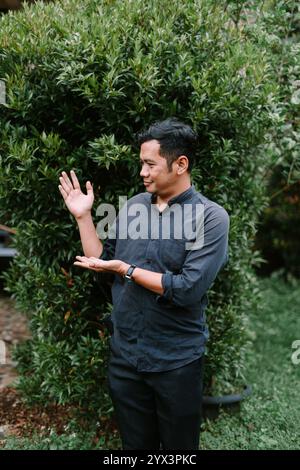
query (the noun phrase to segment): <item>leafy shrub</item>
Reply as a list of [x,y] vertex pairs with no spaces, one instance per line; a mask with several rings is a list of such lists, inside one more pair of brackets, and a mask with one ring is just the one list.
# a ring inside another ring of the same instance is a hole
[[296,276],[300,277],[300,249],[299,245],[300,229],[300,121],[299,116],[300,94],[300,82],[299,78],[300,68],[299,60],[300,48],[300,9],[299,2],[291,1],[275,1],[269,2],[260,18],[261,27],[267,31],[273,45],[269,52],[269,61],[277,77],[280,99],[276,106],[277,117],[279,125],[270,132],[266,149],[274,163],[267,173],[269,177],[268,193],[270,198],[270,205],[265,209],[256,240],[256,247],[261,250],[263,256],[268,263],[261,266],[259,272],[266,274],[276,269],[281,269]]
[[211,332],[206,369],[206,392],[224,393],[243,380],[244,354],[247,341],[247,313],[255,307],[258,291],[252,269],[257,257],[252,251],[256,220],[265,203],[263,178],[268,160],[259,150],[265,134],[274,121],[271,106],[274,99],[274,89],[264,51],[257,40],[249,40],[242,29],[234,25],[221,1],[126,1],[66,0],[46,5],[39,3],[16,14],[1,18],[0,47],[0,78],[6,82],[7,104],[0,107],[1,133],[0,215],[2,222],[17,228],[16,245],[19,254],[6,277],[7,289],[15,297],[18,307],[28,314],[33,338],[17,352],[21,374],[20,387],[28,398],[36,400],[55,400],[86,405],[100,413],[109,413],[110,406],[105,385],[105,371],[108,333],[102,323],[111,307],[108,286],[95,284],[92,273],[80,271],[72,265],[76,255],[81,253],[78,230],[74,221],[65,209],[57,188],[59,173],[75,168],[82,184],[88,179],[93,181],[97,204],[103,201],[117,205],[120,194],[130,196],[143,190],[139,175],[135,133],[155,120],[174,115],[191,124],[200,135],[200,145],[192,179],[198,190],[227,209],[231,218],[230,241],[230,260],[211,290],[207,316]]

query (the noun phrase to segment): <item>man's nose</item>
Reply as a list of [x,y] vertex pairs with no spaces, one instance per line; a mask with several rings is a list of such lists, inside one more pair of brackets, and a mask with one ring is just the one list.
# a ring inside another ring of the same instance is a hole
[[148,167],[142,166],[140,173],[141,178],[142,177],[147,177],[145,176],[149,175],[149,172],[147,168]]

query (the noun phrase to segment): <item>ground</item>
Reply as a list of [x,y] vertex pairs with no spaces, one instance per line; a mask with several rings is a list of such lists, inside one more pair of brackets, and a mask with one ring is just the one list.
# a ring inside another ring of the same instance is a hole
[[12,348],[17,342],[26,340],[30,335],[27,326],[27,321],[26,317],[14,309],[14,302],[6,295],[2,292],[0,295],[0,340],[4,341],[6,346],[6,364],[0,364],[0,439],[7,435],[22,436],[32,433],[33,430],[41,434],[46,432],[50,428],[54,429],[61,434],[71,412],[65,407],[59,406],[37,407],[30,407],[25,404],[20,395],[13,387],[13,385],[17,378],[17,373],[14,367],[14,363],[11,357]]
[[272,278],[261,279],[260,283],[262,292],[261,309],[255,312],[249,312],[249,332],[253,341],[252,347],[248,351],[246,375],[247,381],[253,388],[252,396],[243,402],[240,414],[235,416],[223,415],[218,421],[205,423],[201,438],[202,447],[206,449],[235,450],[293,450],[300,449],[300,364],[294,363],[292,359],[294,341],[300,340],[300,281],[292,278],[287,282],[275,274]]

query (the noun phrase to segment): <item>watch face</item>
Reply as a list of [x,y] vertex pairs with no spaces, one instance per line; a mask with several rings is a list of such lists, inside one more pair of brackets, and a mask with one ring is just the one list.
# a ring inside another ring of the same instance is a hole
[[125,278],[127,279],[131,279],[132,274],[135,268],[135,266],[130,266],[126,274],[125,273]]

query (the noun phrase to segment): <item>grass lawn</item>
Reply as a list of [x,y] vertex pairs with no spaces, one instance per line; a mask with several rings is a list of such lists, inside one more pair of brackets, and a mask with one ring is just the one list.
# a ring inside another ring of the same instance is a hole
[[300,282],[288,284],[278,279],[266,279],[261,282],[263,293],[263,307],[261,311],[250,315],[250,326],[256,337],[252,349],[248,354],[247,381],[253,388],[252,396],[244,402],[239,416],[232,416],[223,414],[217,422],[208,422],[204,424],[201,439],[201,447],[205,449],[233,450],[238,449],[259,450],[270,449],[277,450],[300,449],[300,364],[296,365],[292,363],[291,356],[296,350],[292,348],[292,343],[296,340],[300,340]]
[[[253,450],[282,449],[300,449],[300,364],[296,365],[292,363],[291,356],[294,351],[291,344],[296,340],[300,340],[300,281],[287,284],[280,279],[275,278],[262,280],[263,300],[262,309],[257,313],[250,312],[250,328],[255,334],[254,344],[248,356],[247,381],[253,388],[252,396],[243,403],[240,415],[227,415],[223,413],[218,421],[208,421],[203,424],[203,431],[201,435],[201,449],[226,450],[249,449]],[[58,436],[54,433],[47,438],[17,439],[8,438],[4,449],[104,449],[103,442],[98,441],[96,446],[92,434],[75,433]],[[117,448],[119,442],[116,440],[109,445],[110,449]]]

